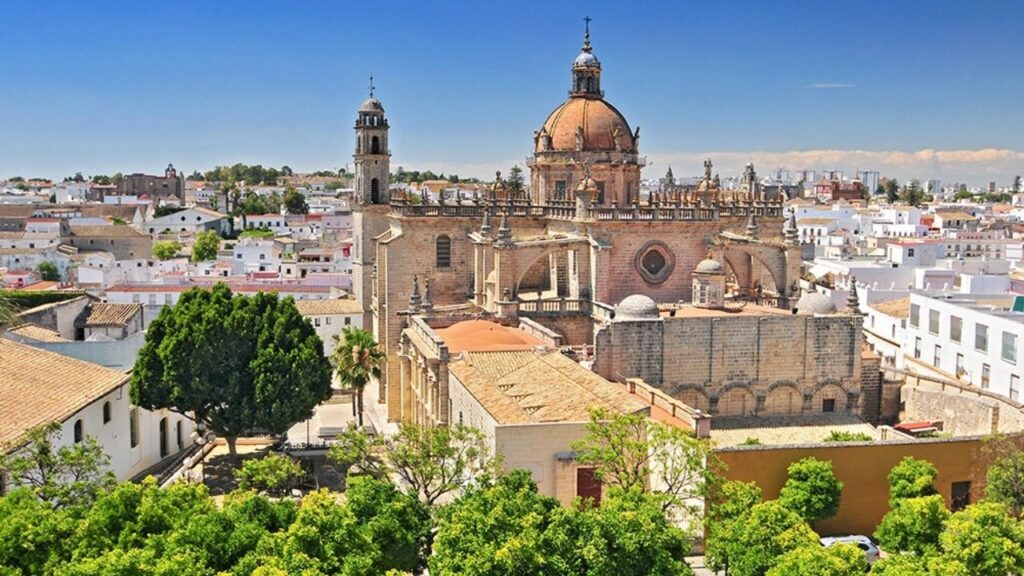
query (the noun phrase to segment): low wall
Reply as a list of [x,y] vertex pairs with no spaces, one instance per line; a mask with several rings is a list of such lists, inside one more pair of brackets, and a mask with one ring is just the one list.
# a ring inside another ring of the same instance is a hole
[[844,485],[839,511],[834,517],[815,523],[814,528],[821,534],[856,534],[871,535],[884,515],[888,512],[888,473],[903,457],[910,456],[931,462],[939,471],[935,489],[950,503],[952,483],[970,481],[971,502],[977,501],[982,495],[987,463],[982,452],[984,442],[981,437],[951,439],[925,439],[899,442],[826,444],[779,446],[742,446],[719,449],[715,452],[728,468],[724,475],[727,480],[754,481],[763,491],[765,499],[776,499],[787,478],[787,468],[792,463],[806,457],[812,457],[832,462],[837,477]]

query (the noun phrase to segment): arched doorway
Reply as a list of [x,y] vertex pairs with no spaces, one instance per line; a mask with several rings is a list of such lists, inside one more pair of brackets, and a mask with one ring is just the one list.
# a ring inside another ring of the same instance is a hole
[[159,441],[160,457],[163,458],[169,454],[168,441],[167,418],[165,417],[159,421]]
[[379,181],[376,177],[371,180],[371,203],[376,204],[380,202],[380,186]]

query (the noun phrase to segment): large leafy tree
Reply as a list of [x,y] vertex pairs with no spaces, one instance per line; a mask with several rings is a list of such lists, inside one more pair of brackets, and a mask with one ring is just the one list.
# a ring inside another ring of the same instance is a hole
[[812,522],[831,517],[838,511],[843,485],[836,477],[830,461],[824,461],[808,457],[793,463],[788,468],[788,479],[780,492],[779,501],[783,505],[799,514],[805,521]]
[[322,344],[311,325],[300,316],[291,299],[265,293],[248,296],[234,296],[225,285],[219,284],[210,290],[196,289],[185,292],[176,306],[165,306],[148,330],[145,343],[138,355],[131,379],[132,402],[147,409],[168,408],[186,415],[227,439],[231,453],[235,455],[235,438],[256,429],[280,435],[295,423],[311,416],[314,406],[330,397],[330,365],[322,355]]
[[158,241],[153,244],[153,256],[162,261],[171,259],[177,256],[182,248],[181,243],[169,240],[167,241]]
[[283,202],[289,214],[306,214],[310,211],[304,195],[291,187],[287,187],[283,195]]
[[707,526],[707,537],[705,543],[705,554],[709,567],[716,571],[727,570],[729,565],[728,552],[728,540],[733,524],[743,518],[756,505],[762,502],[762,490],[753,482],[727,481],[714,488],[709,499]]
[[722,535],[729,563],[728,569],[731,576],[764,576],[779,560],[784,554],[801,547],[820,547],[817,535],[812,531],[800,515],[776,501],[768,501],[753,506],[748,513],[733,523],[728,534]]
[[1005,507],[997,503],[983,502],[970,506],[952,515],[946,523],[945,529],[940,536],[940,543],[944,556],[963,565],[972,576],[1004,576],[1024,573],[1024,531],[1019,522],[1009,515]]
[[906,456],[897,465],[892,468],[888,476],[890,488],[890,507],[894,508],[900,500],[928,496],[936,493],[934,482],[938,474],[936,467],[928,461]]
[[110,459],[95,439],[89,435],[81,442],[56,447],[56,441],[61,433],[59,423],[55,422],[28,430],[22,446],[0,446],[0,473],[5,473],[14,484],[29,488],[41,499],[56,507],[86,504],[93,501],[103,491],[113,486],[115,479],[108,467]]
[[865,553],[854,545],[834,545],[829,547],[807,546],[797,548],[783,555],[774,566],[767,572],[767,576],[862,576],[867,569]]
[[381,377],[381,365],[386,361],[386,356],[374,339],[372,334],[364,329],[353,327],[346,327],[340,337],[336,336],[336,347],[332,357],[338,378],[342,385],[354,391],[357,410],[358,426],[363,427],[363,396],[365,388],[372,381]]
[[999,440],[993,443],[998,457],[990,466],[987,473],[985,492],[987,498],[991,501],[1003,504],[1018,519],[1024,511],[1024,453],[1009,441]]
[[935,552],[938,547],[939,536],[950,514],[946,507],[944,498],[940,495],[932,495],[898,500],[879,525],[875,534],[882,548],[890,552],[911,552],[919,555],[923,555]]
[[339,437],[339,442],[329,450],[329,457],[356,472],[365,473],[375,478],[397,476],[410,491],[428,505],[432,505],[446,495],[462,492],[473,484],[494,476],[498,473],[499,462],[492,455],[482,434],[475,428],[458,425],[432,427],[403,423],[398,433],[388,437],[370,436],[360,429],[351,427]]
[[215,259],[220,246],[220,238],[216,232],[212,230],[208,230],[197,235],[192,246],[191,257],[191,262],[201,262]]
[[663,510],[681,521],[692,519],[696,513],[693,503],[707,494],[716,477],[716,460],[709,444],[694,437],[689,432],[657,423],[640,414],[621,414],[602,409],[591,410],[590,420],[586,426],[586,436],[572,445],[581,464],[594,466],[596,475],[604,484],[626,490],[651,491],[661,500]]

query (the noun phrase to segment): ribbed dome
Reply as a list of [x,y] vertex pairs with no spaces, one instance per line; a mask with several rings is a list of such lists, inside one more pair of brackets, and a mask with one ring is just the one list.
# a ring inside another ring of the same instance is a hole
[[596,56],[591,52],[587,51],[583,51],[574,59],[573,67],[593,67],[600,68],[600,63]]
[[826,315],[836,313],[836,306],[830,298],[822,294],[815,292],[810,292],[803,295],[796,304],[797,313],[803,315]]
[[[635,142],[628,123],[621,113],[610,104],[599,98],[570,98],[550,114],[544,124],[544,131],[551,137],[551,151],[577,151],[577,129],[582,126],[583,130],[583,151],[616,151],[616,137],[619,145],[618,150],[629,152],[635,152]],[[544,151],[538,142],[538,152]]]
[[634,294],[623,299],[615,308],[615,320],[658,319],[660,314],[656,303],[650,297],[640,294]]
[[359,108],[359,112],[378,112],[383,113],[384,111],[383,107],[381,103],[378,99],[371,97],[364,101]]
[[703,274],[721,274],[723,270],[722,264],[715,260],[709,257],[709,258],[703,260],[695,267],[695,272]]

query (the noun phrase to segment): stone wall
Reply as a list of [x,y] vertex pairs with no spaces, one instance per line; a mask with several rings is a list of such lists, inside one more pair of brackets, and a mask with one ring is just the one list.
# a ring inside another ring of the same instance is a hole
[[835,315],[831,316],[747,315],[717,317],[671,317],[649,320],[614,321],[598,329],[595,335],[595,371],[608,379],[639,378],[696,408],[720,415],[761,415],[821,412],[829,405],[834,411],[861,414],[862,379],[861,320],[859,316]]

